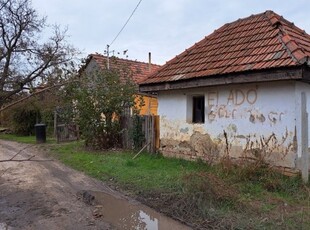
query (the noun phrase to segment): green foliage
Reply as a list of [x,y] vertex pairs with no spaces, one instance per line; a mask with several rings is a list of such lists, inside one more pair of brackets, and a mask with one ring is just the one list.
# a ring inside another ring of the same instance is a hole
[[52,135],[54,131],[54,108],[47,108],[49,109],[40,108],[40,110],[41,118],[40,123],[42,123],[46,124],[46,131],[48,135]]
[[14,132],[19,135],[33,135],[34,133],[34,126],[36,122],[40,115],[39,110],[35,108],[27,107],[20,107],[13,110],[12,119],[12,123]]
[[62,95],[59,95],[59,92],[53,92],[48,90],[23,102],[1,113],[1,123],[12,130],[15,133],[21,135],[34,135],[34,127],[35,123],[43,123],[47,125],[47,134],[53,134],[54,128],[54,112],[57,107],[64,105],[64,100],[62,99]]
[[131,131],[131,135],[133,142],[134,146],[134,150],[135,149],[141,148],[145,140],[145,136],[143,132],[142,127],[143,118],[137,114],[133,116],[133,127]]
[[[119,119],[124,111],[128,110],[134,106],[134,100],[135,86],[131,81],[129,76],[125,74],[126,78],[121,78],[120,73],[114,70],[105,70],[101,71],[95,71],[81,77],[79,85],[73,89],[73,96],[76,114],[76,118],[79,124],[86,145],[95,149],[107,149],[121,146],[120,140],[121,128]],[[125,75],[123,71],[121,75]]]
[[[73,122],[74,120],[75,113],[74,110],[74,105],[71,100],[67,101],[65,102],[67,103],[57,106],[56,105],[57,118],[57,122],[61,124],[69,124]],[[66,100],[67,100],[66,95],[62,95],[62,97]],[[69,96],[68,98],[70,98]]]

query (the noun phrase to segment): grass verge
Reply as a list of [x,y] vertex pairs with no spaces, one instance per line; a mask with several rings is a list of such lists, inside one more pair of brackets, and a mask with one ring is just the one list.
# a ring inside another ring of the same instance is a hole
[[[16,141],[21,143],[32,144],[36,144],[36,137],[34,136],[20,136],[13,134],[0,134],[0,139],[12,141]],[[56,142],[55,138],[47,137],[47,143],[56,143]]]

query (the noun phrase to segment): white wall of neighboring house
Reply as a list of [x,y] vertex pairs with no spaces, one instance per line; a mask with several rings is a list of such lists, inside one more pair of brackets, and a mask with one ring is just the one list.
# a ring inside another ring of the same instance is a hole
[[[292,168],[298,167],[298,159],[301,155],[300,150],[300,135],[302,123],[300,119],[301,114],[300,99],[302,90],[307,93],[307,108],[310,108],[310,85],[305,83],[290,81],[285,82],[277,82],[250,84],[228,85],[215,87],[199,88],[188,90],[160,91],[158,95],[159,105],[158,111],[161,118],[160,125],[161,148],[164,155],[180,157],[188,159],[203,158],[207,160],[218,159],[226,154],[234,158],[246,157],[251,158],[262,156],[270,163],[280,166]],[[205,120],[204,124],[192,123],[192,96],[205,96]]]

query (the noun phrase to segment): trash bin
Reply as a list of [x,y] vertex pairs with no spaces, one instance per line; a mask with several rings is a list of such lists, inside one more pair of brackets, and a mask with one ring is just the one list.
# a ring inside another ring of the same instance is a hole
[[46,141],[46,125],[44,124],[35,124],[35,129],[36,139],[36,143],[45,143]]

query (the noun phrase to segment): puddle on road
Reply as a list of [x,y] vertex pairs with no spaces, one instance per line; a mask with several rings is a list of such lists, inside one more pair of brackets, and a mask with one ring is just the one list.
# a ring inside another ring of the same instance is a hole
[[95,196],[95,204],[100,206],[98,212],[103,215],[103,219],[118,229],[143,230],[171,230],[175,229],[182,230],[187,230],[192,229],[180,223],[157,212],[152,209],[141,204],[136,204],[124,199],[118,198],[115,197],[106,193],[95,191],[90,191],[91,194]]

